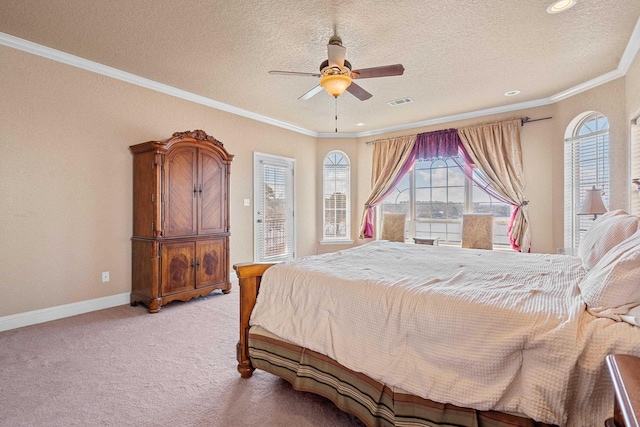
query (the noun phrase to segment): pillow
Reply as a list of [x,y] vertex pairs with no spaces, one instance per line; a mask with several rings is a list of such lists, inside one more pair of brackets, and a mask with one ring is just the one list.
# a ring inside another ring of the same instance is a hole
[[587,274],[579,284],[580,291],[590,313],[598,317],[607,317],[617,320],[621,320],[620,315],[627,314],[631,308],[640,305],[640,230],[609,251]]
[[582,238],[578,248],[578,254],[582,261],[584,267],[588,270],[594,267],[610,249],[617,245],[635,233],[638,229],[640,225],[640,218],[634,215],[630,215],[620,210],[608,212],[593,223]]
[[620,316],[622,321],[629,323],[635,326],[640,326],[640,306],[638,306],[633,308],[625,315]]
[[612,216],[621,215],[628,215],[628,213],[621,209],[617,209],[619,210],[611,210],[606,212],[598,217],[594,222],[597,222]]

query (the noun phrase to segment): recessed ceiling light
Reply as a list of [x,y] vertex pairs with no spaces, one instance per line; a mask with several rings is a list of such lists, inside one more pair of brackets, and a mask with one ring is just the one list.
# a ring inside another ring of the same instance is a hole
[[364,126],[365,124],[366,123],[358,122],[360,123],[356,123],[355,126]]
[[559,0],[550,5],[547,9],[547,13],[551,14],[555,14],[560,13],[572,7],[576,4],[576,0]]
[[521,92],[518,90],[511,90],[513,91],[509,91],[504,94],[506,96],[514,96],[519,94]]

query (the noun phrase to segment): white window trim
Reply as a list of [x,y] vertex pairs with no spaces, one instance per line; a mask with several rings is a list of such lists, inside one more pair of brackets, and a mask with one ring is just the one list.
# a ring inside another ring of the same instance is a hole
[[[323,157],[322,168],[322,239],[320,242],[321,245],[351,245],[355,242],[350,237],[352,232],[351,221],[351,205],[352,201],[351,190],[351,161],[348,155],[344,152],[340,150],[331,150]],[[338,153],[346,160],[348,169],[347,181],[346,208],[346,235],[349,237],[332,238],[325,235],[326,192],[325,189],[325,161],[332,153]]]
[[[296,236],[295,205],[295,167],[296,163],[295,159],[286,157],[257,152],[253,152],[254,190],[254,261],[259,262],[279,262],[296,258],[296,247],[297,249]],[[287,235],[288,245],[290,248],[290,253],[285,256],[281,256],[261,258],[258,246],[260,237],[258,230],[258,221],[263,219],[263,214],[259,212],[261,204],[260,197],[262,190],[262,181],[256,172],[258,171],[258,163],[262,161],[275,165],[289,169],[291,174],[290,179],[290,203],[287,203],[291,210],[290,215],[291,224],[287,224],[289,231]]]
[[[415,164],[408,173],[411,206],[410,207],[410,212],[407,218],[406,235],[405,242],[413,243],[413,238],[416,234],[416,223],[421,221],[416,221],[416,206],[415,201],[416,195],[415,174]],[[473,200],[472,193],[474,183],[464,175],[464,213],[473,213]],[[376,223],[375,238],[380,240],[382,229],[382,208],[384,203],[380,203],[376,208]],[[459,247],[461,242],[439,240],[439,246],[448,246]],[[493,243],[494,249],[512,250],[511,245],[507,243]],[[494,230],[495,228],[496,220],[494,220]],[[460,221],[455,221],[461,223],[461,218]]]
[[[631,134],[630,149],[630,163],[629,167],[630,175],[630,180],[640,178],[640,117],[634,120],[631,125],[630,136]],[[631,214],[640,215],[640,189],[635,184],[631,183],[630,205],[630,209],[629,211]]]
[[[567,127],[565,133],[564,148],[564,216],[563,241],[564,247],[570,248],[578,246],[582,235],[588,227],[585,222],[590,219],[577,216],[583,200],[579,192],[584,185],[584,178],[578,176],[580,170],[574,165],[579,147],[576,142],[590,138],[596,138],[595,146],[599,136],[606,134],[608,147],[605,159],[610,163],[610,128],[583,135],[578,134],[583,124],[590,120],[592,116],[601,116],[608,121],[608,116],[596,111],[587,111],[576,116]],[[600,176],[598,169],[596,172],[596,182],[591,184],[608,191],[610,187],[610,169],[608,168],[609,175],[605,177]],[[605,195],[605,205],[607,205],[608,195]],[[599,158],[596,154],[595,159]]]

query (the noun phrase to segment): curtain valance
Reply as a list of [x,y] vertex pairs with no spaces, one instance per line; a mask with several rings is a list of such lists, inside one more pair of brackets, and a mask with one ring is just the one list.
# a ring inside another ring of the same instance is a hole
[[461,143],[460,138],[456,129],[448,129],[438,131],[421,133],[417,135],[415,143],[416,160],[431,160],[441,158],[449,158],[457,156]]

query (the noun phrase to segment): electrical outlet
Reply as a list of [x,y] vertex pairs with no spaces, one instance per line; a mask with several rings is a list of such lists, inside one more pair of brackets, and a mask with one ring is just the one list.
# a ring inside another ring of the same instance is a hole
[[108,271],[104,272],[102,272],[102,281],[103,283],[111,281],[110,280],[110,275]]
[[250,199],[246,198],[244,200],[244,205],[245,207],[250,206]]

